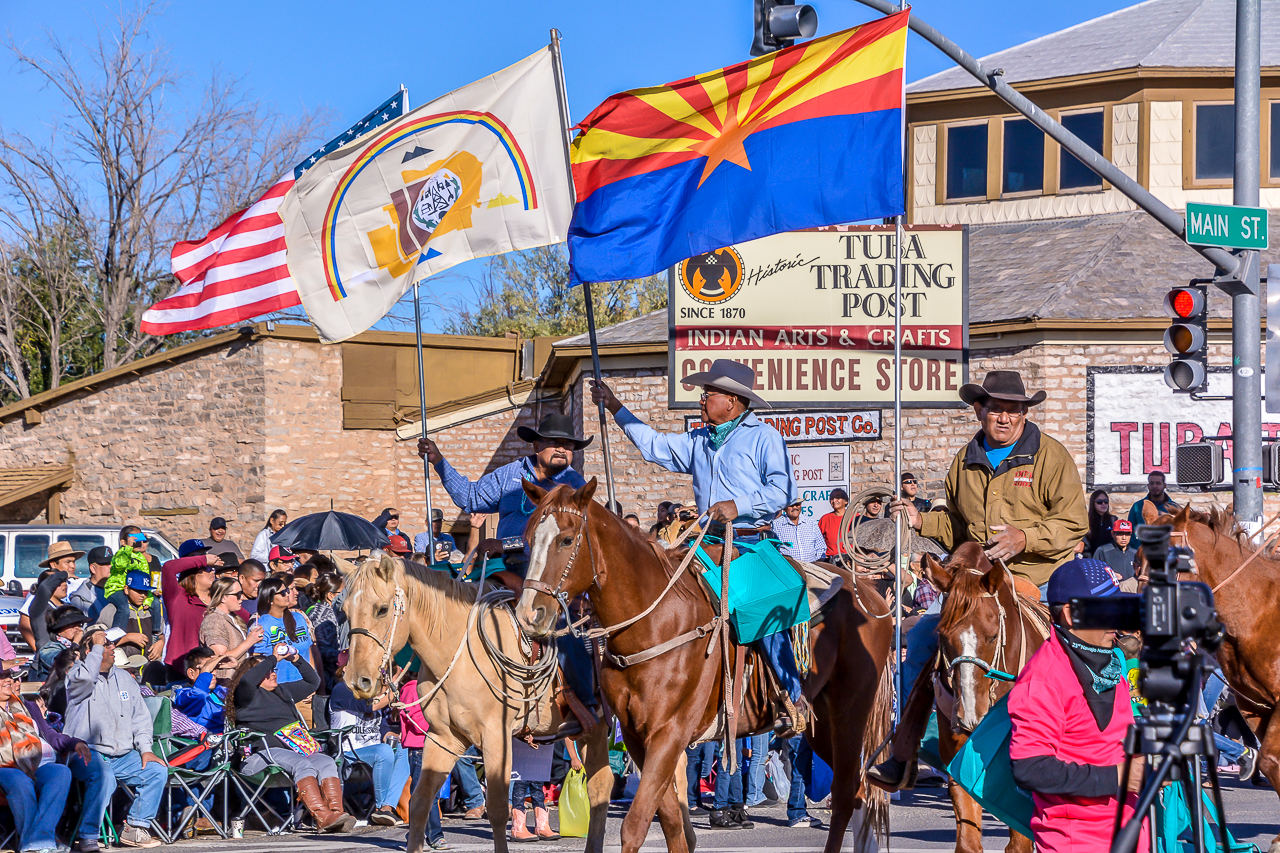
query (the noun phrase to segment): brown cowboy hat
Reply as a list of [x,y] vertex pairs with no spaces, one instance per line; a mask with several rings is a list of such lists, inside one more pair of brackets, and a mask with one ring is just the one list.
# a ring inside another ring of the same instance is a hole
[[51,544],[48,550],[46,559],[38,564],[40,568],[48,568],[51,562],[55,560],[70,556],[78,559],[87,552],[75,550],[70,542],[60,541]]
[[690,374],[679,381],[684,384],[716,389],[749,399],[766,408],[772,408],[770,404],[754,392],[755,370],[750,366],[728,359],[715,359],[708,371]]
[[542,417],[536,430],[526,426],[517,427],[517,433],[522,440],[530,443],[552,439],[559,439],[572,441],[575,449],[582,449],[591,443],[593,436],[585,439],[578,438],[573,427],[573,420],[567,415],[556,412],[548,412]]
[[1047,397],[1046,392],[1041,390],[1028,397],[1020,374],[1016,371],[994,370],[987,373],[981,385],[970,383],[961,386],[958,394],[964,402],[972,405],[990,398],[1000,400],[1025,403],[1030,406],[1038,405]]

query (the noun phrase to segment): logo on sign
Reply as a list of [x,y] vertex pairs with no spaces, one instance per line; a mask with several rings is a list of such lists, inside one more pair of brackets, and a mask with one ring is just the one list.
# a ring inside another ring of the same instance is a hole
[[707,304],[718,304],[729,300],[737,293],[743,282],[743,262],[737,251],[730,246],[683,261],[679,267],[681,283],[687,293],[697,301]]

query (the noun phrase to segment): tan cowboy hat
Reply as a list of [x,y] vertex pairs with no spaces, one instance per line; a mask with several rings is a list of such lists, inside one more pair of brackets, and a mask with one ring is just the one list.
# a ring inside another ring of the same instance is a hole
[[1020,374],[1016,371],[994,370],[987,373],[981,385],[970,383],[962,385],[958,394],[964,402],[971,405],[987,399],[993,399],[1023,403],[1033,406],[1043,402],[1046,397],[1046,392],[1041,390],[1028,397]]
[[60,541],[51,544],[48,550],[48,555],[46,559],[38,564],[40,568],[48,568],[51,562],[55,560],[70,556],[78,559],[87,552],[75,550],[70,542]]
[[770,404],[754,392],[755,370],[749,366],[729,359],[715,359],[709,370],[692,374],[680,380],[683,384],[716,389],[747,398],[766,408],[772,408]]

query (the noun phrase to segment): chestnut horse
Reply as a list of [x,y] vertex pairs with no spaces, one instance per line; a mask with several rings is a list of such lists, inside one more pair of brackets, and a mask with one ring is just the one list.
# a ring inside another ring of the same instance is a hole
[[[1176,514],[1157,516],[1148,503],[1144,508],[1144,520],[1149,524],[1169,524],[1174,530],[1172,545],[1187,545],[1194,551],[1197,578],[1213,588],[1218,617],[1225,627],[1225,636],[1216,657],[1240,708],[1255,726],[1261,744],[1259,770],[1280,792],[1280,723],[1272,728],[1273,715],[1280,700],[1280,633],[1275,629],[1280,622],[1280,562],[1258,553],[1229,513],[1215,506],[1206,513],[1185,507]],[[1280,853],[1280,835],[1270,845],[1270,853]]]
[[[518,620],[530,635],[545,636],[554,628],[560,602],[588,592],[596,619],[607,629],[637,617],[656,604],[650,613],[608,636],[600,686],[619,721],[626,746],[642,771],[639,788],[621,829],[622,853],[637,853],[657,812],[669,852],[688,853],[694,843],[687,803],[670,780],[687,746],[714,728],[725,691],[721,649],[712,645],[712,632],[703,630],[718,614],[693,571],[683,573],[663,596],[677,567],[656,542],[592,500],[597,485],[594,478],[577,492],[561,485],[548,492],[526,481],[524,491],[538,504],[525,531],[532,548],[528,576],[516,610]],[[815,721],[806,735],[815,753],[832,767],[832,817],[825,850],[837,853],[853,813],[864,805],[863,744],[874,746],[887,734],[891,704],[887,661],[892,640],[892,620],[868,616],[886,615],[889,608],[868,584],[859,584],[854,596],[854,576],[841,571],[845,586],[833,598],[820,625],[811,628],[812,665],[804,674],[804,689],[813,706]],[[739,736],[767,730],[774,723],[766,703],[755,702],[737,713]],[[869,820],[861,813],[856,833],[859,845],[869,843],[871,825],[886,816],[884,800],[876,793],[874,816]],[[659,654],[622,667],[618,658],[651,652],[666,642],[671,644]]]
[[[936,672],[934,688],[925,695],[935,695],[941,758],[949,763],[990,708],[1013,687],[1012,682],[991,677],[991,670],[1016,676],[1045,639],[1049,614],[1035,612],[1036,606],[1017,595],[1012,577],[1003,566],[993,566],[978,543],[968,542],[959,546],[943,564],[926,552],[921,558],[925,576],[940,593],[946,593],[938,629],[941,664],[935,671],[925,670],[920,678],[929,678]],[[982,853],[982,807],[952,779],[948,785],[957,823],[956,853]],[[1011,829],[1005,853],[1031,853],[1032,840]]]
[[[367,562],[346,574],[344,611],[352,629],[344,680],[358,698],[376,698],[386,681],[391,660],[407,643],[419,657],[419,697],[424,698],[443,679],[442,685],[421,709],[430,726],[422,756],[422,774],[411,794],[408,853],[422,852],[429,806],[462,753],[473,744],[481,750],[488,780],[486,805],[496,853],[506,853],[509,810],[508,782],[511,772],[511,737],[527,724],[535,729],[534,735],[554,734],[562,720],[554,702],[543,699],[534,718],[528,717],[529,703],[512,700],[526,692],[518,680],[497,664],[478,635],[482,627],[500,653],[518,659],[522,656],[520,636],[508,607],[500,606],[473,615],[478,586],[453,580],[448,574],[376,550]],[[587,777],[591,810],[586,853],[602,853],[613,776],[608,763],[608,726],[600,723],[578,742]]]

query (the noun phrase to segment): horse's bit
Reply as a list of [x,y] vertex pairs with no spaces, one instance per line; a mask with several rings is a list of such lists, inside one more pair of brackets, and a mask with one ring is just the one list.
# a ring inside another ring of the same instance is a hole
[[405,612],[406,607],[404,590],[397,581],[392,606],[392,621],[385,640],[380,639],[368,630],[363,628],[352,628],[348,631],[350,636],[362,635],[370,638],[383,649],[383,657],[379,667],[379,672],[383,679],[390,682],[390,674],[389,665],[393,655],[391,648],[399,622]]

